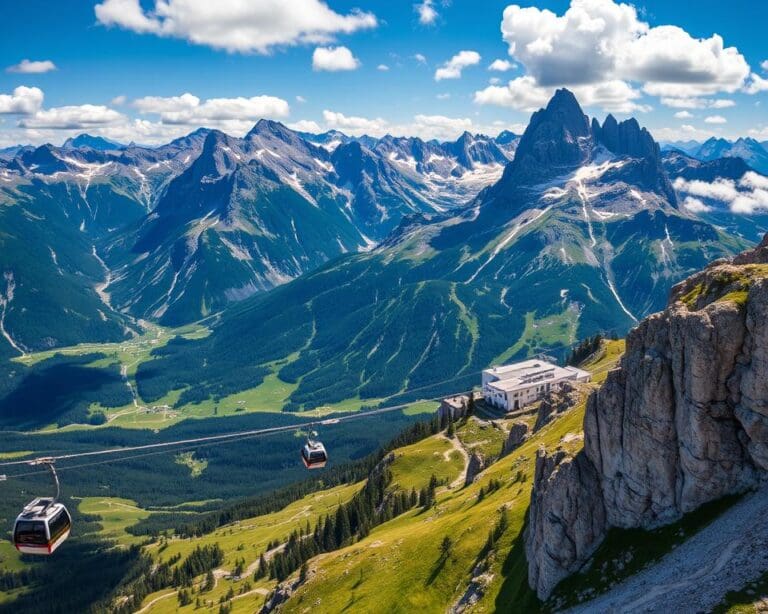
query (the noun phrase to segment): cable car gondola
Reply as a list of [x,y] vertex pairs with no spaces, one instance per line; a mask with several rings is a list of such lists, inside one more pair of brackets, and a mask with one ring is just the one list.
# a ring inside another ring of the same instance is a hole
[[317,438],[317,432],[311,431],[309,436],[301,451],[302,461],[307,469],[319,469],[325,467],[328,460],[328,456],[324,445]]
[[65,506],[58,502],[59,492],[59,481],[51,459],[39,459],[31,463],[35,465],[41,464],[46,465],[51,473],[56,489],[56,495],[52,498],[37,497],[27,504],[17,518],[14,526],[13,537],[14,544],[17,550],[23,553],[42,555],[50,555],[69,537],[72,524],[71,516]]

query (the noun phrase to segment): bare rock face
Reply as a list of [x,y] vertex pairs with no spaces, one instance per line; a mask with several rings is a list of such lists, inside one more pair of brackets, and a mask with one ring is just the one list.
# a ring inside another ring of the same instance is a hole
[[603,539],[606,528],[606,520],[600,488],[600,480],[593,464],[581,453],[573,457],[562,451],[547,455],[542,448],[537,455],[532,496],[529,512],[529,527],[525,535],[525,547],[529,565],[529,583],[541,598],[546,598],[559,581],[576,571],[593,553]]
[[589,387],[575,382],[564,382],[560,390],[550,392],[541,401],[533,431],[535,433],[558,417],[561,414],[573,408],[581,402],[589,389]]
[[768,475],[768,268],[763,261],[768,245],[768,239],[759,248],[735,258],[740,264],[718,262],[674,288],[668,309],[647,318],[628,334],[626,351],[619,368],[609,373],[605,384],[588,399],[584,423],[584,450],[574,457],[564,457],[562,451],[537,460],[526,546],[529,564],[529,582],[542,599],[548,597],[557,582],[581,566],[597,546],[609,527],[651,528],[670,523],[707,502],[751,488]]
[[482,472],[487,466],[488,462],[484,455],[476,451],[473,451],[470,456],[467,468],[467,472],[465,481],[465,485],[467,486],[473,483],[478,474]]
[[507,455],[522,445],[529,436],[531,430],[527,423],[522,421],[517,421],[511,425],[508,437],[504,443],[502,455]]

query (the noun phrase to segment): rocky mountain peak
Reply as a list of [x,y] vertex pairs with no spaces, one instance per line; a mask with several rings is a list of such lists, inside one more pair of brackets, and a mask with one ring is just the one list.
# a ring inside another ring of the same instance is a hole
[[589,157],[592,146],[592,134],[589,119],[583,112],[573,93],[566,89],[559,89],[545,108],[534,113],[528,126],[521,138],[513,161],[506,169],[501,182],[514,185],[528,185],[538,183],[563,174],[583,164]]

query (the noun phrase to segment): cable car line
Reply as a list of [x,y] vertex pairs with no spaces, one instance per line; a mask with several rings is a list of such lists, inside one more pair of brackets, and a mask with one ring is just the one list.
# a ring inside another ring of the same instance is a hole
[[[176,452],[210,446],[259,436],[299,430],[308,426],[306,422],[275,427],[208,436],[197,438],[136,446],[130,446],[48,457],[55,462],[78,458],[109,455],[114,454],[147,450],[157,450],[148,454],[132,455],[100,462],[62,466],[60,471],[86,467],[93,465],[126,460],[164,453],[171,451]],[[401,404],[318,421],[323,426],[334,425],[340,422],[363,418],[401,410],[410,406],[413,402]],[[0,466],[32,465],[36,459],[31,459],[0,463]],[[455,396],[472,392],[467,390],[447,395],[420,400],[420,402],[438,401],[447,396]],[[9,479],[44,473],[41,471],[33,471],[5,476]],[[181,448],[176,446],[186,446]]]

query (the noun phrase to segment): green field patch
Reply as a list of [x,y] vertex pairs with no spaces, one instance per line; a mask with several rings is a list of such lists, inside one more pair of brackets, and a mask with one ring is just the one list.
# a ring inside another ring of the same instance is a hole
[[35,452],[24,449],[23,451],[14,451],[0,452],[0,460],[11,460],[31,455]]
[[443,437],[432,437],[395,451],[395,459],[390,468],[393,475],[393,484],[403,490],[409,491],[414,487],[417,491],[428,484],[432,475],[442,482],[449,483],[459,476],[464,467],[464,456],[456,450],[450,441]]
[[78,510],[84,514],[99,516],[101,528],[99,532],[99,536],[116,542],[121,545],[128,546],[141,543],[146,538],[129,534],[126,529],[150,516],[153,512],[140,508],[133,500],[110,497],[87,497],[82,499],[78,505]]
[[490,364],[503,364],[523,353],[527,355],[535,353],[545,347],[568,346],[575,343],[580,313],[577,307],[571,305],[561,313],[537,319],[536,312],[528,312],[525,316],[525,328],[517,342],[492,360]]
[[191,477],[195,478],[199,477],[208,466],[208,461],[204,459],[196,459],[193,451],[179,453],[175,458],[177,464],[185,466],[189,468]]
[[499,427],[493,425],[491,422],[474,418],[470,418],[467,422],[456,429],[456,434],[459,439],[468,452],[476,451],[489,459],[497,457],[501,454],[502,447],[507,438],[507,433]]

